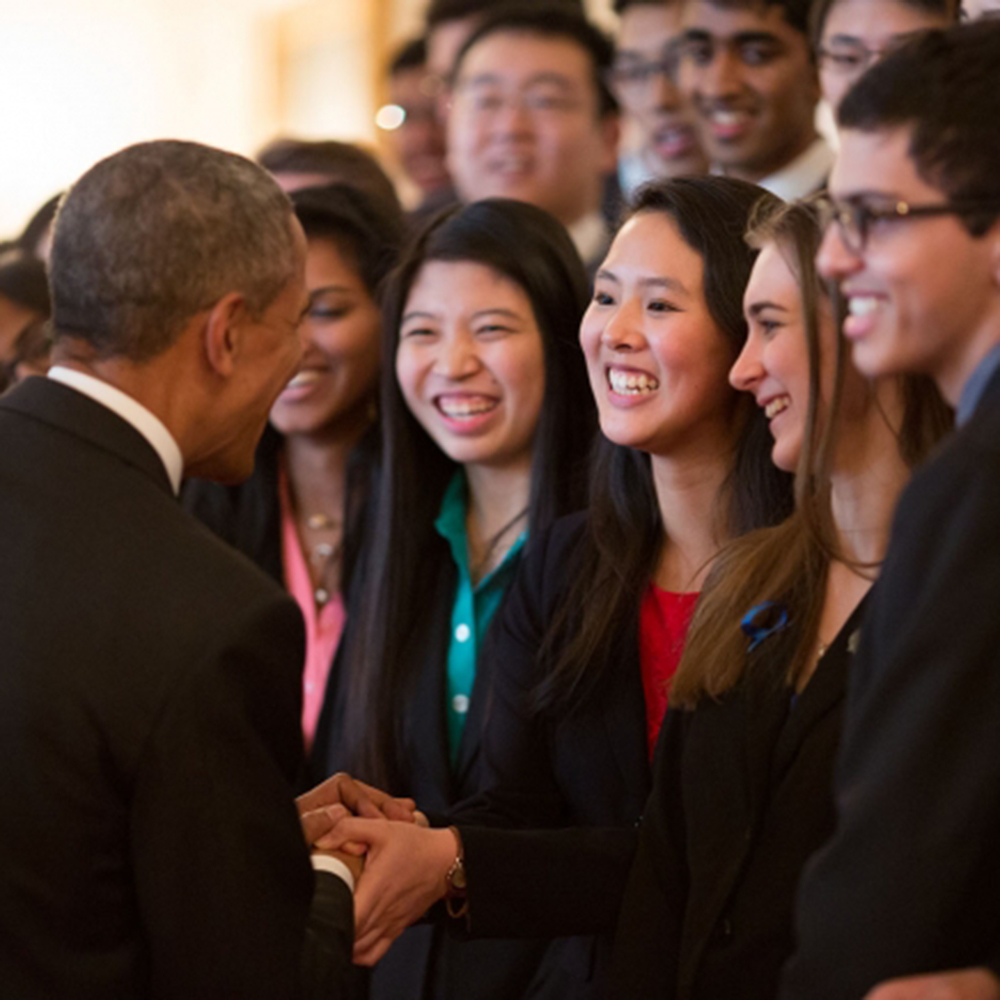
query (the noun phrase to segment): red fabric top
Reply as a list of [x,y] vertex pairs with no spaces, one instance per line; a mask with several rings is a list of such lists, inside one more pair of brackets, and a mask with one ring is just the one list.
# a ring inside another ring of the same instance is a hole
[[670,683],[680,661],[688,629],[699,594],[667,592],[650,583],[641,605],[639,637],[640,666],[645,700],[650,760],[653,755],[662,722],[667,709]]

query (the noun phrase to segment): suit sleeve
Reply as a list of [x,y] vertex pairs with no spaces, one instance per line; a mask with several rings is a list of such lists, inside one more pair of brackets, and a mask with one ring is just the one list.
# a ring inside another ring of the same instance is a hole
[[921,472],[901,502],[888,558],[876,590],[852,679],[837,784],[838,827],[834,837],[808,867],[800,891],[797,923],[799,950],[785,969],[783,1000],[859,997],[878,982],[900,976],[982,964],[996,957],[995,932],[1000,923],[1000,856],[995,848],[1000,830],[1000,584],[1000,507],[1000,464],[994,447],[967,447]]
[[277,597],[243,613],[172,688],[142,755],[132,798],[131,839],[138,908],[151,949],[151,995],[158,997],[239,997],[247,1000],[298,996],[303,967],[322,971],[328,983],[350,948],[344,903],[330,904],[328,886],[322,887],[312,929],[326,927],[337,937],[310,958],[304,950],[314,879],[292,798],[291,783],[302,753],[299,721],[302,621],[292,601]]
[[583,827],[574,818],[553,765],[555,735],[549,716],[532,711],[531,702],[539,677],[537,652],[546,627],[551,600],[544,585],[566,572],[566,556],[577,534],[566,537],[543,536],[518,571],[486,648],[492,680],[485,730],[479,795],[459,808],[453,818],[462,832],[469,886],[469,933],[478,937],[546,937],[606,931],[614,926],[635,844],[635,829]]

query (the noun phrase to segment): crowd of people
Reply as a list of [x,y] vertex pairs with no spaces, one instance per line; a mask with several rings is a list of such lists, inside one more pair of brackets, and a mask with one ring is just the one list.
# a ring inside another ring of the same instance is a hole
[[0,249],[0,618],[5,636],[0,683],[0,994],[14,998],[325,998],[329,1000],[638,1000],[1000,1000],[1000,648],[998,515],[1000,491],[1000,2],[945,0],[615,0],[620,29],[613,41],[587,19],[580,0],[430,0],[424,37],[404,44],[386,69],[396,163],[418,196],[406,209],[379,160],[350,142],[275,139],[253,161],[190,141],[160,140],[127,147],[96,164]]

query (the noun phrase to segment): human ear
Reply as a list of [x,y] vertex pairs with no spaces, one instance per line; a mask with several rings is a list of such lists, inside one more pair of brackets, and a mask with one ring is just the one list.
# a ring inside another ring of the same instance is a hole
[[209,310],[205,316],[202,334],[205,357],[210,368],[219,376],[228,377],[232,376],[242,343],[242,334],[247,312],[246,302],[240,293],[234,292],[221,297]]

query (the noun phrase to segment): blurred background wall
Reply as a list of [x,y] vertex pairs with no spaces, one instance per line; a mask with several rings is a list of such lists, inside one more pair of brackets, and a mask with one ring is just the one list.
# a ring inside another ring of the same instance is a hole
[[[382,71],[396,43],[419,31],[425,0],[0,0],[0,238],[15,233],[40,204],[98,159],[134,141],[165,137],[194,139],[248,154],[279,133],[360,141],[374,147],[378,141],[373,116],[382,99]],[[613,24],[609,0],[589,0],[590,12],[608,28]]]

